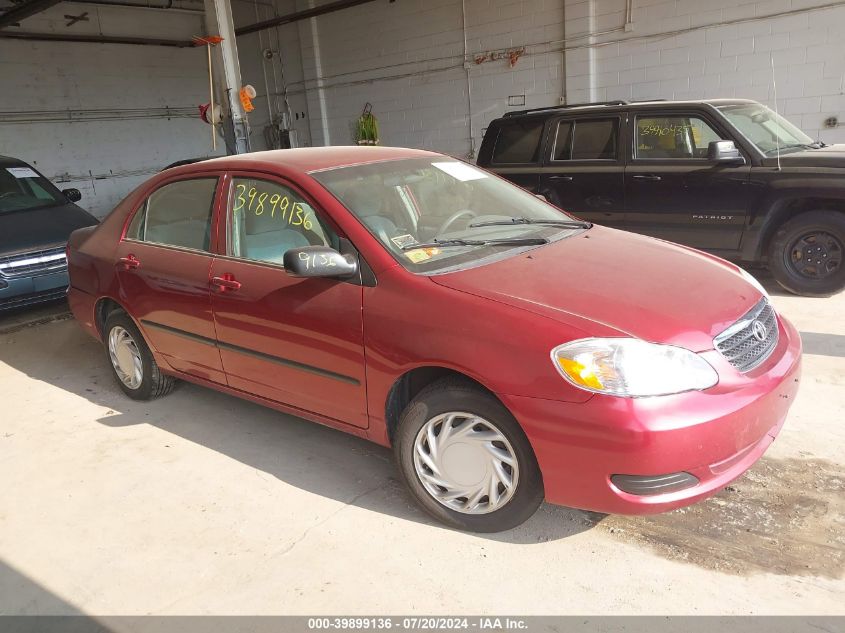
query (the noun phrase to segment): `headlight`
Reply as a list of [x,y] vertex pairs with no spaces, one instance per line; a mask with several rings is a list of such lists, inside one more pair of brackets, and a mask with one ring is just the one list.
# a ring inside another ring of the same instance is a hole
[[711,365],[699,355],[681,347],[649,343],[638,339],[628,338],[590,338],[575,341],[561,345],[552,350],[551,357],[556,368],[568,382],[584,390],[616,396],[635,397],[665,395],[710,388],[718,382],[718,375]]
[[759,291],[764,297],[769,298],[769,294],[758,280],[744,269],[740,268],[739,271],[741,275],[745,280]]

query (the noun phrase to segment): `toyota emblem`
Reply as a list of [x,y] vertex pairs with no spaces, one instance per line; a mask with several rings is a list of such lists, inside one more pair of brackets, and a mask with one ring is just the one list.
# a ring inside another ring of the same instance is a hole
[[752,334],[757,341],[763,342],[766,338],[768,332],[766,326],[759,320],[754,320],[751,326]]

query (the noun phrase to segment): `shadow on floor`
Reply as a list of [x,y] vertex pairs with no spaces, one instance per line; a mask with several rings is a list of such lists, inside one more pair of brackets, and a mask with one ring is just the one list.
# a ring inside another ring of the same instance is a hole
[[804,354],[832,356],[830,357],[845,357],[845,335],[801,331],[800,334],[802,341]]
[[[22,330],[0,337],[0,360],[35,379],[48,383],[110,410],[109,414],[96,421],[111,428],[149,424],[227,456],[303,490],[376,512],[445,529],[421,511],[398,479],[390,450],[361,439],[212,390],[184,383],[167,397],[149,402],[137,402],[129,399],[117,387],[100,344],[83,333],[74,321],[60,321]],[[590,529],[603,519],[602,515],[544,504],[533,518],[518,528],[498,534],[478,536],[504,542],[535,543],[561,539]]]

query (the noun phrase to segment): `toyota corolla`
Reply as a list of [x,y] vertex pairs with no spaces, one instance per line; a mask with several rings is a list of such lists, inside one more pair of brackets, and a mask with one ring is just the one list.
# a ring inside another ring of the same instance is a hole
[[178,378],[267,405],[394,448],[399,473],[422,508],[447,525],[477,532],[513,528],[530,517],[542,501],[610,513],[652,513],[676,508],[710,496],[751,467],[778,434],[799,385],[801,345],[796,329],[774,310],[764,289],[743,270],[716,257],[673,244],[582,222],[494,175],[444,155],[424,151],[376,147],[281,150],[214,159],[163,171],[130,194],[98,227],[76,231],[69,242],[70,304],[79,323],[102,343],[119,387],[131,398],[147,399],[167,394]]

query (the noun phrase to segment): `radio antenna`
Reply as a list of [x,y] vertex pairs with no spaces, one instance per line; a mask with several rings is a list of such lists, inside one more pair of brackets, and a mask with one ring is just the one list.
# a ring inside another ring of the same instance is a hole
[[779,141],[779,126],[780,128],[779,115],[777,101],[777,90],[773,56],[770,52],[770,59],[772,75],[772,81],[774,101],[775,110],[777,117],[775,128],[777,165],[777,170],[781,172],[781,165]]

